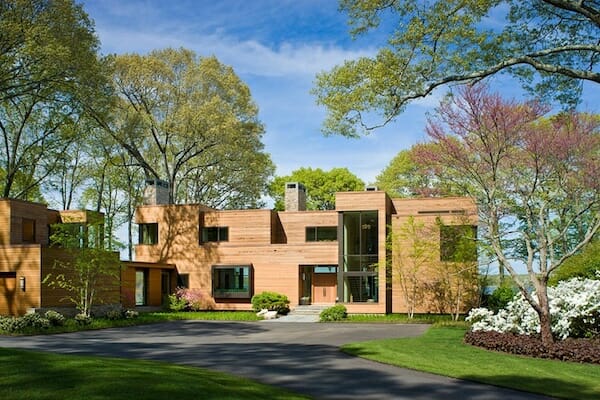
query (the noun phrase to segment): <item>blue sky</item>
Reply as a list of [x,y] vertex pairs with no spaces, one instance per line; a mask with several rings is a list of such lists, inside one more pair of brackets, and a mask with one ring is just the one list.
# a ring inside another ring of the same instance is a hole
[[263,141],[277,168],[277,175],[285,175],[298,168],[305,166],[324,168],[345,167],[370,184],[397,152],[424,138],[425,112],[437,103],[437,99],[428,99],[410,106],[397,122],[363,139],[351,139],[335,136],[325,137],[320,130],[326,111],[315,104],[315,99],[310,93],[316,73],[330,68],[346,59],[375,53],[378,45],[383,45],[386,38],[373,34],[353,42],[348,32],[346,16],[338,11],[337,1],[331,0],[250,0],[201,1],[187,0],[166,1],[154,0],[87,0],[83,7],[94,21],[104,54],[134,52],[145,54],[153,49],[169,47],[183,47],[191,49],[201,56],[215,55],[220,61],[231,66],[250,88],[266,130]]
[[[320,130],[326,111],[315,104],[315,98],[309,94],[316,73],[329,69],[344,60],[372,54],[386,42],[383,34],[373,33],[354,41],[349,35],[346,15],[339,12],[336,0],[110,0],[86,0],[83,7],[94,21],[104,54],[134,52],[144,54],[154,49],[169,47],[183,47],[191,49],[201,56],[215,55],[221,62],[232,66],[238,75],[247,83],[260,110],[260,118],[267,128],[263,141],[277,168],[277,175],[285,175],[300,167],[324,168],[346,167],[367,183],[372,183],[380,172],[399,151],[425,139],[424,132],[426,113],[436,106],[444,91],[440,91],[426,99],[415,102],[393,123],[362,139],[349,139],[337,136],[324,136]],[[594,101],[588,98],[583,107],[589,111],[598,111],[599,97],[596,93]],[[492,87],[507,87],[505,77],[492,79]]]

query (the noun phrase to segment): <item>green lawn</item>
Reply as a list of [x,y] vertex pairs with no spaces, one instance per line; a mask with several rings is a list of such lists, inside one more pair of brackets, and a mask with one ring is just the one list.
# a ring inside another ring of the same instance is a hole
[[154,399],[160,400],[195,399],[261,399],[309,399],[307,397],[226,374],[193,367],[186,367],[157,362],[94,357],[70,356],[0,348],[0,365],[2,365],[2,379],[0,379],[0,391],[2,399],[21,400],[66,399],[105,400]]
[[[365,323],[414,323],[418,324],[447,323],[453,323],[451,315],[445,314],[415,314],[412,318],[408,318],[407,314],[349,314],[346,319],[340,322]],[[465,320],[463,316],[461,320]]]
[[350,354],[389,364],[442,375],[475,381],[568,399],[600,399],[600,365],[581,364],[529,358],[488,351],[464,344],[462,340],[465,328],[433,326],[421,337],[414,338],[378,340],[345,345],[342,349]]

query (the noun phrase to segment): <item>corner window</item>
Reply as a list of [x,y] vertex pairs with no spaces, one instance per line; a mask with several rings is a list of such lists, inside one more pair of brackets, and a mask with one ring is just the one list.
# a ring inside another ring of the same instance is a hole
[[217,242],[228,241],[228,227],[203,227],[201,230],[201,243],[210,242]]
[[139,225],[139,244],[147,245],[151,245],[158,244],[158,237],[159,239],[158,230],[158,223],[144,223]]
[[477,227],[469,225],[442,225],[440,228],[440,261],[461,262],[468,262],[477,261]]
[[321,226],[319,227],[306,227],[306,242],[323,241],[337,241],[337,226]]
[[35,221],[34,219],[22,218],[22,242],[25,243],[35,243],[35,238],[36,232],[35,225]]
[[250,265],[240,266],[213,266],[212,275],[213,297],[216,299],[243,299],[248,300],[252,297],[253,285],[253,279],[252,268]]

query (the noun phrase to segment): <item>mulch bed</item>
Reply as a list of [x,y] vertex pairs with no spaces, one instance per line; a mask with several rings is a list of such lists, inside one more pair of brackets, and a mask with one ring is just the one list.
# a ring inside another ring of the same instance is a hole
[[549,347],[545,347],[538,336],[520,335],[509,333],[488,332],[482,331],[475,332],[467,332],[464,338],[465,343],[490,350],[533,357],[583,363],[589,363],[600,364],[600,338],[588,339],[573,339],[557,340],[554,344]]

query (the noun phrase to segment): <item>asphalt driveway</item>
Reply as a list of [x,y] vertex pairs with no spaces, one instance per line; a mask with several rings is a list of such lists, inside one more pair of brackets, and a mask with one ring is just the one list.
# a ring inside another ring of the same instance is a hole
[[374,339],[421,335],[428,327],[424,325],[284,323],[251,322],[178,321],[144,326],[31,337],[0,337],[0,347],[20,348],[68,354],[82,354],[167,361],[172,363],[213,369],[253,379],[265,383],[283,387],[321,399],[543,399],[544,397],[395,367],[349,356],[339,351],[339,346],[346,343]]

